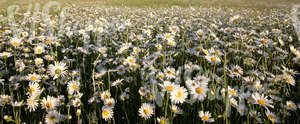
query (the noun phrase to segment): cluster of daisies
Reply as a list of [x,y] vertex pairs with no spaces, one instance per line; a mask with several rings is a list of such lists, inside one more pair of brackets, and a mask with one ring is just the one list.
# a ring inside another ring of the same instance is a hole
[[12,21],[3,15],[0,24],[0,123],[77,123],[158,123],[162,124],[179,123],[246,123],[263,123],[267,122],[276,123],[299,123],[298,114],[300,106],[299,86],[300,52],[299,41],[297,37],[287,8],[266,9],[258,11],[250,8],[238,9],[215,7],[196,7],[182,8],[178,7],[164,8],[93,7],[79,7],[68,5],[65,8],[53,15],[44,16],[39,12],[29,12],[15,11],[16,20]]

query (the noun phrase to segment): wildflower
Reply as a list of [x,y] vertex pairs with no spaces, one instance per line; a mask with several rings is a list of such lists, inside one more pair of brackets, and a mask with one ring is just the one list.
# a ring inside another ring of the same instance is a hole
[[29,97],[27,100],[26,104],[28,109],[29,109],[30,113],[31,112],[35,111],[38,106],[38,100],[37,100],[33,97]]
[[37,54],[42,54],[45,50],[44,51],[44,46],[40,45],[36,46],[34,49],[34,53]]
[[49,74],[55,79],[59,77],[63,77],[67,75],[67,70],[66,63],[60,62],[55,62],[54,66],[53,64],[52,64],[48,66]]
[[215,55],[206,55],[205,57],[206,59],[209,63],[218,65],[221,61],[219,57]]
[[28,94],[32,97],[34,98],[38,96],[42,93],[42,90],[40,88],[38,83],[36,82],[30,82],[29,85],[29,93]]
[[158,123],[161,124],[170,124],[169,119],[164,117],[158,117],[157,120]]
[[67,86],[68,92],[68,94],[72,95],[74,93],[78,92],[80,88],[80,82],[78,81],[72,81],[68,82],[68,88]]
[[274,103],[270,100],[266,98],[268,97],[263,95],[265,94],[261,94],[260,96],[260,94],[256,92],[252,94],[252,97],[255,101],[254,105],[255,104],[256,104],[260,105],[264,107],[269,107],[273,108],[274,107],[270,104]]
[[20,46],[22,39],[14,38],[13,37],[10,41],[11,45],[15,47],[15,48],[19,46]]
[[204,100],[206,96],[206,92],[208,91],[208,88],[206,84],[199,84],[195,86],[196,87],[191,88],[191,92],[192,98],[202,101]]
[[114,115],[112,108],[111,107],[103,106],[102,109],[102,115],[101,113],[102,116],[101,117],[106,121],[111,120],[113,117],[113,113]]
[[49,124],[53,124],[57,123],[61,120],[60,115],[56,110],[54,110],[50,111],[46,116],[45,119],[45,123]]
[[104,100],[110,97],[111,95],[107,89],[105,92],[104,90],[101,94],[101,100]]
[[40,82],[41,78],[40,75],[38,75],[34,73],[35,74],[30,74],[27,76],[26,77],[28,81],[33,82]]
[[58,104],[58,99],[54,97],[50,96],[46,96],[48,97],[44,97],[42,100],[43,106],[43,108],[53,110],[54,108],[55,110]]
[[203,112],[205,111],[199,111],[198,114],[200,118],[201,118],[203,122],[208,122],[209,123],[214,122],[214,118],[211,118],[211,113],[209,111]]
[[186,89],[183,87],[178,87],[172,91],[171,94],[170,98],[173,103],[178,104],[176,103],[181,103],[185,102],[185,98],[186,99],[188,94]]
[[293,111],[297,110],[297,106],[294,102],[290,101],[287,101],[286,103],[286,107],[288,110],[292,110]]
[[273,123],[279,123],[280,121],[279,117],[276,116],[273,112],[267,111],[266,110],[266,115],[269,120]]
[[141,107],[139,109],[139,116],[140,116],[145,119],[149,119],[154,113],[152,105],[148,103],[143,103]]

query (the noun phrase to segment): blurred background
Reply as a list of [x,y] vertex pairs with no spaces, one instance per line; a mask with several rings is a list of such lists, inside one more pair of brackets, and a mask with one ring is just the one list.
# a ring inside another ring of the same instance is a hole
[[[158,7],[179,6],[184,6],[182,7],[191,6],[220,6],[241,7],[259,7],[257,8],[263,7],[261,8],[268,7],[283,7],[290,6],[296,4],[300,4],[300,0],[58,0],[58,2],[60,2],[64,4],[74,4],[84,6],[104,6],[102,5],[109,6],[124,6],[145,7]],[[2,9],[10,5],[15,5],[13,4],[22,5],[26,5],[30,3],[37,3],[44,4],[52,0],[0,0],[0,6]]]

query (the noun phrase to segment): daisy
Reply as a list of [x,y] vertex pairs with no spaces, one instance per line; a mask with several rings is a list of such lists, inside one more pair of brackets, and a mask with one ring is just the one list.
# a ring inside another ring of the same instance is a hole
[[115,81],[114,81],[111,86],[118,86],[120,84],[121,86],[123,79],[119,79]]
[[68,82],[68,88],[67,86],[68,92],[68,94],[72,95],[74,93],[78,92],[80,88],[80,82],[78,81],[72,81]]
[[48,66],[49,73],[53,78],[54,79],[58,78],[59,77],[63,77],[67,75],[67,70],[66,63],[60,62],[55,62],[54,66],[53,64],[52,64]]
[[110,98],[111,95],[109,91],[107,89],[105,92],[104,90],[101,94],[101,100],[106,100],[104,99]]
[[208,88],[206,84],[197,84],[195,87],[191,88],[191,92],[192,98],[202,101],[204,100],[206,96],[206,92],[208,91]]
[[173,91],[176,87],[177,86],[173,83],[169,81],[164,81],[162,86],[161,84],[162,88],[163,86],[163,91],[167,91],[169,93]]
[[266,110],[266,115],[269,120],[273,123],[280,123],[280,118],[276,116],[273,112],[267,111]]
[[139,116],[145,119],[149,119],[154,113],[152,105],[148,103],[143,103],[139,109]]
[[135,64],[136,60],[133,56],[129,56],[128,58],[127,56],[126,63],[130,65],[131,65]]
[[219,57],[215,55],[206,55],[205,57],[206,59],[209,63],[218,65],[221,61]]
[[214,122],[214,118],[211,118],[211,113],[209,111],[203,112],[205,111],[199,111],[198,114],[200,118],[201,118],[203,122],[208,122],[209,123]]
[[294,78],[290,75],[283,75],[283,78],[285,82],[293,86],[295,86],[296,83]]
[[204,33],[205,32],[201,29],[200,29],[196,31],[196,33],[198,36],[202,36]]
[[243,70],[240,66],[236,65],[231,65],[231,71],[230,71],[233,77],[241,77],[243,74]]
[[174,36],[170,33],[165,33],[163,37],[163,39],[169,41],[174,39]]
[[118,66],[116,70],[117,70],[117,74],[122,75],[126,72],[126,68],[122,65],[121,65],[119,66]]
[[147,91],[145,87],[140,87],[138,92],[140,92],[138,93],[142,96],[145,96],[147,92]]
[[182,114],[183,113],[182,108],[181,110],[178,106],[174,105],[172,105],[170,106],[172,113],[177,114]]
[[185,102],[185,98],[186,99],[188,94],[186,89],[183,87],[178,87],[172,91],[171,94],[170,98],[172,102],[176,104]]
[[61,120],[60,115],[56,110],[54,110],[50,111],[46,116],[45,119],[45,123],[49,124],[53,124],[57,123]]
[[35,74],[28,74],[26,77],[27,80],[31,82],[40,82],[41,80],[41,79],[40,75],[38,75],[34,73]]
[[33,97],[29,97],[27,100],[27,104],[26,102],[27,108],[28,108],[30,112],[34,112],[38,106],[39,104],[38,105],[38,100],[37,100]]
[[101,117],[106,121],[111,120],[113,117],[113,113],[114,115],[112,108],[110,107],[104,106],[103,105],[102,110],[101,116],[102,115]]
[[170,124],[168,117],[167,119],[164,117],[158,117],[157,120],[159,124]]
[[166,76],[168,79],[172,79],[176,78],[176,73],[174,68],[167,67],[164,72]]
[[40,95],[41,94],[43,90],[41,90],[38,83],[36,82],[30,82],[29,85],[29,93],[27,94],[31,95],[29,96],[34,98]]
[[195,81],[199,82],[201,84],[207,84],[210,80],[211,79],[203,75],[197,75],[199,76],[195,77]]
[[7,103],[8,103],[12,100],[11,96],[7,95],[0,95],[0,100],[1,104],[0,105]]
[[107,98],[106,100],[105,98],[104,104],[109,107],[113,108],[115,105],[115,100],[112,98]]
[[44,46],[43,45],[39,45],[34,48],[34,53],[37,54],[42,54],[45,50],[44,51]]
[[172,40],[168,40],[167,44],[172,47],[176,46],[176,42]]
[[20,46],[22,39],[14,38],[13,37],[10,41],[10,44],[15,47],[16,47]]
[[43,63],[43,59],[39,58],[35,58],[37,59],[34,59],[35,64],[38,65],[42,65]]
[[255,102],[253,103],[256,104],[260,105],[264,107],[269,107],[273,108],[273,106],[271,104],[273,103],[272,100],[268,100],[266,95],[265,97],[264,94],[259,95],[261,94],[258,93],[256,92],[252,94],[252,98],[253,98]]
[[58,102],[59,102],[57,98],[50,96],[46,96],[48,97],[44,97],[42,100],[43,108],[51,110],[56,109],[57,105],[58,107]]
[[250,113],[250,116],[254,118],[260,123],[262,123],[261,116],[260,112],[258,112],[254,110],[250,110],[249,115]]
[[49,61],[51,61],[55,59],[50,55],[45,55],[44,58],[45,59]]
[[292,110],[293,111],[297,110],[297,106],[294,102],[290,101],[287,101],[286,103],[286,107],[288,110]]

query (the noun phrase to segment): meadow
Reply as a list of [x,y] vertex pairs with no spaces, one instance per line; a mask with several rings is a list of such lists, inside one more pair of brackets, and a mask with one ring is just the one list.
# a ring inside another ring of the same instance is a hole
[[244,124],[269,123],[300,123],[299,115],[300,103],[300,41],[297,33],[300,29],[295,21],[300,15],[292,15],[291,4],[299,2],[295,1],[274,0],[271,6],[266,5],[269,0],[259,2],[239,1],[204,1],[200,2],[195,0],[183,1],[172,0],[172,2],[160,1],[135,0],[113,1],[84,1],[71,2],[67,0],[56,2],[40,1],[40,4],[24,2],[16,0],[7,2],[1,6],[0,23],[0,124],[13,123],[19,124],[54,123],[72,123],[148,124],[240,123]]

